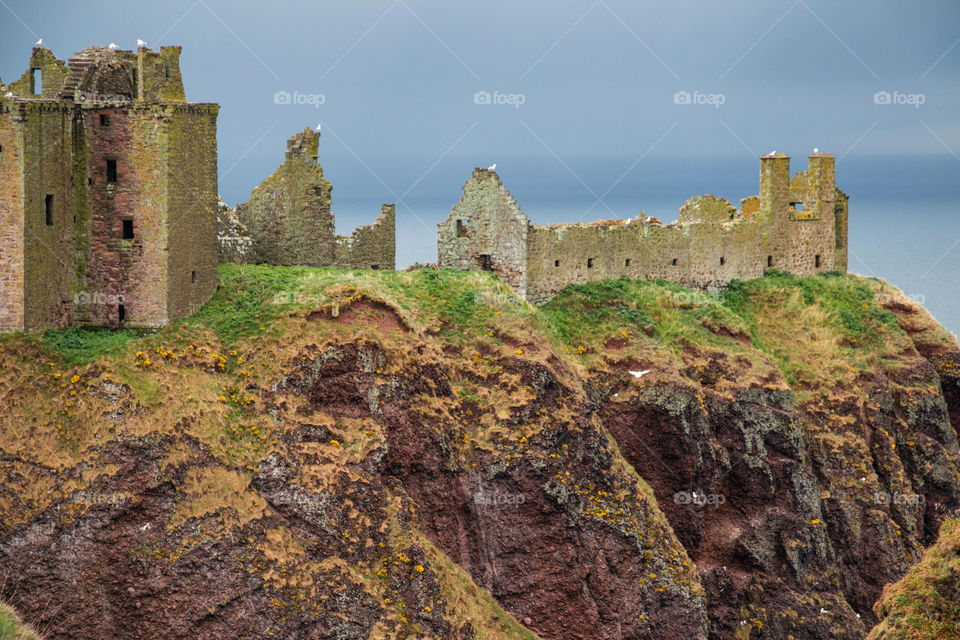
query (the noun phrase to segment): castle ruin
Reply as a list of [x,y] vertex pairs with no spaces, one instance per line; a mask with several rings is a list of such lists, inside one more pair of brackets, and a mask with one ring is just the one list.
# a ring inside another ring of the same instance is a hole
[[478,168],[464,186],[463,195],[444,222],[438,225],[439,266],[463,270],[490,270],[500,275],[518,294],[536,305],[547,302],[567,285],[621,277],[669,280],[688,287],[715,290],[736,279],[760,278],[766,269],[775,268],[805,276],[829,270],[847,271],[847,196],[835,186],[835,163],[832,155],[816,152],[809,157],[809,168],[790,177],[790,160],[788,155],[771,153],[760,158],[760,195],[742,199],[739,211],[723,198],[709,195],[692,198],[685,203],[676,222],[668,225],[642,214],[626,221],[610,220],[569,224],[533,225],[494,172]]
[[252,191],[250,201],[238,205],[234,212],[222,206],[219,212],[219,252],[221,262],[312,266],[317,267],[332,266],[351,269],[395,269],[395,208],[393,204],[382,204],[380,216],[371,224],[358,227],[349,238],[335,234],[335,219],[331,209],[332,185],[326,179],[318,162],[319,133],[308,128],[288,140],[285,160],[276,171]]
[[157,327],[190,314],[211,297],[218,282],[216,231],[217,179],[216,104],[186,102],[179,65],[181,47],[162,47],[158,52],[141,45],[136,52],[112,47],[88,47],[64,63],[45,47],[34,46],[26,73],[8,86],[0,82],[0,232],[0,330],[22,330],[84,324]]

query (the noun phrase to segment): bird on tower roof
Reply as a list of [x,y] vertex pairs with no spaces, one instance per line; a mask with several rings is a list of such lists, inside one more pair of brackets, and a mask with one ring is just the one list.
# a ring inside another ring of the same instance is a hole
[[496,169],[496,163],[493,164],[486,169],[489,171],[495,171]]

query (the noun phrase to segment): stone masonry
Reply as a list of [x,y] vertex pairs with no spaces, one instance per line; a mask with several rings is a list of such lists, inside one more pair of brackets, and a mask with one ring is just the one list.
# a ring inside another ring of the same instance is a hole
[[7,87],[0,82],[0,104],[0,330],[38,329],[76,324],[157,327],[188,315],[210,298],[217,286],[216,224],[217,188],[216,104],[186,102],[179,69],[180,47],[162,47],[158,52],[142,45],[136,52],[105,47],[88,47],[64,63],[43,47],[34,47],[26,73]]
[[318,162],[319,134],[308,127],[288,140],[285,160],[278,169],[253,190],[250,201],[238,205],[235,212],[221,206],[218,216],[219,257],[222,262],[273,264],[277,265],[332,266],[355,269],[395,269],[395,208],[393,204],[382,204],[380,216],[371,224],[359,226],[349,238],[335,234],[335,219],[331,209],[332,185],[325,178]]
[[668,225],[642,214],[628,221],[608,220],[586,223],[533,225],[494,172],[478,168],[463,188],[464,195],[439,227],[439,266],[465,270],[485,269],[498,273],[519,295],[538,305],[548,301],[567,285],[620,277],[665,279],[690,287],[715,290],[734,280],[760,277],[767,268],[783,269],[802,276],[830,270],[847,271],[847,196],[835,186],[834,159],[831,154],[815,153],[809,157],[809,169],[790,177],[788,155],[771,153],[760,158],[760,195],[743,199],[739,210],[722,198],[711,195],[693,197],[685,203],[676,222]]

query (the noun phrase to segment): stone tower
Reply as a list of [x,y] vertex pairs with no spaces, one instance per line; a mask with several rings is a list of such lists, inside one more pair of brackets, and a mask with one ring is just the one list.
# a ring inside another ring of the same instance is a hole
[[47,48],[34,47],[27,72],[0,92],[13,94],[0,101],[0,330],[23,330],[81,324],[157,327],[186,316],[210,298],[217,285],[216,203],[217,191],[216,103],[186,103],[179,69],[180,47],[163,47],[157,52],[144,46],[135,51],[90,46],[63,63]]

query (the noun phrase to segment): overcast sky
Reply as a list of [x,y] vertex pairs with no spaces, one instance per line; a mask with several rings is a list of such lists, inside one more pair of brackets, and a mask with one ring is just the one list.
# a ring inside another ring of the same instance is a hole
[[903,192],[951,187],[960,169],[960,2],[949,0],[908,2],[883,0],[754,0],[645,2],[610,0],[566,2],[491,0],[486,2],[395,0],[348,1],[174,0],[117,3],[113,0],[1,0],[0,77],[9,83],[24,71],[33,41],[41,37],[62,60],[91,43],[134,48],[139,37],[153,45],[183,45],[182,68],[188,100],[219,102],[220,191],[231,204],[241,199],[282,160],[285,140],[296,131],[323,122],[321,161],[339,199],[402,200],[455,197],[473,167],[496,163],[507,185],[532,197],[619,196],[635,188],[675,182],[692,196],[733,180],[746,196],[756,191],[756,156],[773,149],[791,154],[798,170],[814,146],[842,157],[838,172],[848,191],[880,172],[877,188]]

